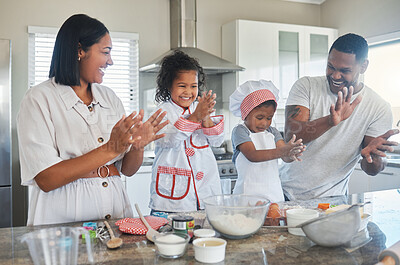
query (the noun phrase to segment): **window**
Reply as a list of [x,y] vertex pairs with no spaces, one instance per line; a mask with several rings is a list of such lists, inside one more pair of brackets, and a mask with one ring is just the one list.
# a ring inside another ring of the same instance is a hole
[[[395,128],[399,126],[400,120],[400,78],[398,73],[400,58],[400,31],[388,34],[370,38],[368,39],[369,47],[369,65],[364,75],[365,84],[369,86],[385,100],[391,104],[393,117],[393,127]],[[400,141],[400,135],[395,135],[389,139],[395,141]]]
[[[109,32],[113,42],[112,57],[114,64],[108,68],[104,77],[102,85],[107,86],[114,90],[124,104],[125,110],[128,114],[139,109],[138,94],[139,85],[138,80],[138,69],[139,65],[138,56],[138,34],[134,33],[129,33]],[[29,58],[29,78],[29,87],[36,85],[48,79],[48,77],[55,40],[58,28],[36,27],[28,26],[29,40],[29,50],[28,54]]]

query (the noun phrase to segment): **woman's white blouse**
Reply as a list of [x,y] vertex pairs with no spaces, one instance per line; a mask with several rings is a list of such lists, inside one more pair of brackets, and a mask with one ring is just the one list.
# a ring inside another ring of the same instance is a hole
[[[22,102],[17,118],[17,125],[21,170],[21,184],[32,187],[31,191],[28,218],[28,225],[34,225],[67,222],[102,219],[109,215],[113,218],[132,217],[131,207],[120,177],[80,179],[47,193],[43,192],[36,184],[34,177],[42,171],[59,162],[80,156],[106,143],[109,139],[112,128],[125,113],[122,102],[110,88],[96,84],[91,85],[93,98],[92,105],[92,111],[80,100],[71,87],[57,84],[52,78],[28,90]],[[114,163],[120,171],[123,154],[106,164]]]

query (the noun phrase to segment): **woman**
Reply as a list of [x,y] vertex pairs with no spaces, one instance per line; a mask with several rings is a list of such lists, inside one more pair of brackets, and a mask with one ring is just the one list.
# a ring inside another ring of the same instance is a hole
[[17,122],[20,156],[22,185],[32,186],[27,224],[32,225],[114,218],[131,217],[133,213],[119,173],[130,176],[138,170],[143,160],[143,149],[145,145],[164,136],[155,134],[168,123],[160,123],[166,113],[157,112],[142,124],[143,109],[136,116],[136,111],[126,117],[122,102],[110,88],[99,85],[103,80],[104,72],[107,67],[113,64],[110,54],[112,45],[108,30],[101,22],[86,15],[79,14],[72,16],[64,22],[57,35],[49,75],[50,79],[28,90],[22,102]]

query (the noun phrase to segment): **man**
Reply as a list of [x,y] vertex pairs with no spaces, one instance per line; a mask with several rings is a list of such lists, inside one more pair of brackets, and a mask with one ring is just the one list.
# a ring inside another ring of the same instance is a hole
[[370,175],[375,175],[384,169],[385,163],[384,159],[385,151],[393,151],[392,146],[398,144],[387,140],[392,134],[397,134],[399,130],[389,130],[392,126],[392,116],[390,105],[370,88],[359,81],[360,75],[364,73],[368,66],[368,44],[363,37],[353,34],[347,34],[338,38],[333,44],[329,52],[326,72],[326,76],[316,77],[304,77],[298,80],[293,86],[288,97],[286,108],[285,138],[290,140],[294,133],[298,139],[302,138],[308,149],[303,154],[301,163],[284,164],[280,172],[284,193],[287,200],[303,200],[321,197],[347,194],[349,178],[361,156],[363,157],[361,164],[363,170]]

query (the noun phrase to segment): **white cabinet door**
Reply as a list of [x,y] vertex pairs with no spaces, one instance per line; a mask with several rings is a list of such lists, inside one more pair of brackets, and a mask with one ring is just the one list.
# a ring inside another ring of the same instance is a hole
[[275,46],[273,50],[276,58],[274,62],[275,74],[272,80],[275,85],[280,91],[279,96],[278,109],[284,109],[289,92],[293,85],[298,79],[300,76],[304,76],[305,53],[304,28],[303,26],[282,24],[275,24],[273,32]]
[[328,28],[312,27],[304,27],[304,33],[305,37],[304,38],[305,43],[304,44],[304,75],[309,76],[318,76],[325,75],[326,71],[326,67],[329,50],[331,46],[337,37],[337,30]]
[[257,80],[261,79],[272,80],[274,77],[274,66],[275,60],[273,50],[274,52],[274,42],[271,33],[273,29],[273,25],[269,23],[249,21],[239,21],[237,26],[239,35],[237,47],[238,49],[238,57],[237,64],[245,68],[245,71],[239,71],[239,85],[249,80]]
[[[223,102],[229,102],[229,96],[237,86],[249,80],[256,80],[263,79],[272,80],[275,85],[281,90],[281,98],[285,99],[293,83],[300,77],[307,75],[322,75],[325,73],[328,50],[337,36],[337,29],[297,25],[243,20],[236,20],[222,26],[222,57],[236,63],[246,69],[235,74],[236,80],[235,85],[229,84],[223,88]],[[284,108],[281,103],[279,107]]]
[[262,79],[271,80],[280,91],[280,99],[278,103],[278,109],[274,119],[273,126],[277,127],[279,130],[283,130],[284,122],[284,110],[288,94],[293,84],[299,77],[308,76],[324,75],[325,73],[328,50],[333,42],[337,35],[337,30],[329,28],[325,28],[297,25],[264,22],[244,20],[236,20],[222,25],[222,57],[239,65],[246,69],[240,72],[223,75],[223,82],[222,97],[225,119],[225,130],[230,132],[240,119],[235,117],[229,113],[229,97],[239,85],[249,80],[257,80]]
[[128,197],[129,197],[133,212],[134,212],[134,216],[138,216],[138,215],[135,209],[135,203],[138,204],[143,215],[149,215],[151,210],[148,206],[149,205],[150,197],[151,171],[151,166],[142,166],[134,176],[130,177],[126,177],[126,185]]

